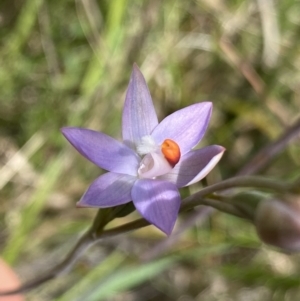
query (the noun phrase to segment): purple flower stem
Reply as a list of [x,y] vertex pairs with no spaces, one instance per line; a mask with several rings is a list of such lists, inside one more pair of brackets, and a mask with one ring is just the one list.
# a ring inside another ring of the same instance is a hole
[[247,175],[251,175],[255,174],[259,172],[270,163],[270,161],[282,151],[285,149],[286,145],[298,136],[300,132],[300,118],[289,128],[277,139],[266,146],[259,150],[253,158],[242,168],[240,170],[237,175],[241,176]]
[[220,182],[204,188],[198,192],[186,198],[182,202],[181,211],[187,210],[199,205],[199,198],[212,194],[216,192],[232,188],[244,187],[248,187],[265,189],[272,190],[278,192],[288,192],[295,184],[288,183],[281,181],[255,176],[244,176],[242,177],[234,177]]

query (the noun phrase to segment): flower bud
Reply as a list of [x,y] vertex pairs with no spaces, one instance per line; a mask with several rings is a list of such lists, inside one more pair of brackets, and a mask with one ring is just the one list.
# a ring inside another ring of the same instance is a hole
[[261,240],[266,243],[280,248],[286,251],[295,252],[300,251],[300,199],[293,198],[286,201],[282,201],[277,199],[271,199],[262,201],[257,208],[255,219],[255,224],[257,232]]

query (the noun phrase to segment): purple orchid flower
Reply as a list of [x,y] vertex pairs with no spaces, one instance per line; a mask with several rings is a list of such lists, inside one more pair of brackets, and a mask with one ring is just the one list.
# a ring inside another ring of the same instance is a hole
[[78,152],[99,167],[109,171],[95,180],[87,190],[78,203],[78,207],[112,207],[127,203],[132,200],[138,212],[148,221],[167,234],[171,233],[177,218],[181,202],[178,188],[192,184],[204,178],[220,160],[225,150],[222,146],[214,145],[200,149],[192,150],[202,138],[207,128],[213,105],[209,102],[195,103],[168,116],[159,123],[146,82],[139,68],[134,64],[133,69],[126,96],[122,119],[122,125],[123,143],[118,141],[103,133],[83,128],[69,127],[62,128],[62,133]]

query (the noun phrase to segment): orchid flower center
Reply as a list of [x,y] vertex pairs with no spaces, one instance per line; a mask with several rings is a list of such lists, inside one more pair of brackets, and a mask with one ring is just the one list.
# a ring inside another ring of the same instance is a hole
[[150,178],[152,179],[170,172],[180,159],[181,154],[180,149],[177,143],[170,139],[166,139],[161,145],[157,145],[154,140],[151,136],[144,136],[141,140],[140,144],[137,147],[137,151],[140,155],[144,155],[142,160],[138,169],[138,173],[140,178]]

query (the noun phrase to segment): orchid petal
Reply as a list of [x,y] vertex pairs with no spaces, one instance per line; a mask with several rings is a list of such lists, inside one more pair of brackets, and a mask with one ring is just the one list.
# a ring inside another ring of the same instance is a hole
[[181,202],[180,195],[176,186],[172,183],[168,182],[149,179],[142,179],[136,181],[132,189],[131,193],[133,202],[138,212],[149,222],[157,227],[162,231],[168,235],[171,233],[177,218]]
[[93,182],[77,204],[78,207],[101,207],[99,208],[111,207],[127,203],[131,201],[131,190],[133,185],[137,178],[132,176],[126,175],[109,172],[99,177]]
[[134,149],[144,136],[149,135],[154,128],[158,123],[157,117],[152,101],[151,96],[149,91],[145,80],[141,72],[135,63],[134,65],[132,73],[127,91],[123,112],[122,121],[122,129],[123,139],[124,143]]
[[192,105],[175,112],[164,119],[162,121],[153,131],[151,135],[155,140],[158,144],[162,144],[165,139],[170,139],[174,141],[179,145],[182,156],[183,155],[190,151],[193,147],[197,145],[204,135],[208,125],[210,119],[212,108],[212,102],[203,102],[196,104]]
[[63,134],[67,139],[76,149],[79,153],[98,166],[108,171],[136,176],[140,158],[132,149],[112,138],[102,133],[87,129],[70,127],[66,127],[61,130]]
[[183,156],[176,166],[167,174],[159,177],[159,179],[171,182],[177,185],[178,188],[190,185],[199,181],[205,177],[215,166],[221,158],[225,150],[222,146],[213,145],[204,148],[192,151]]

